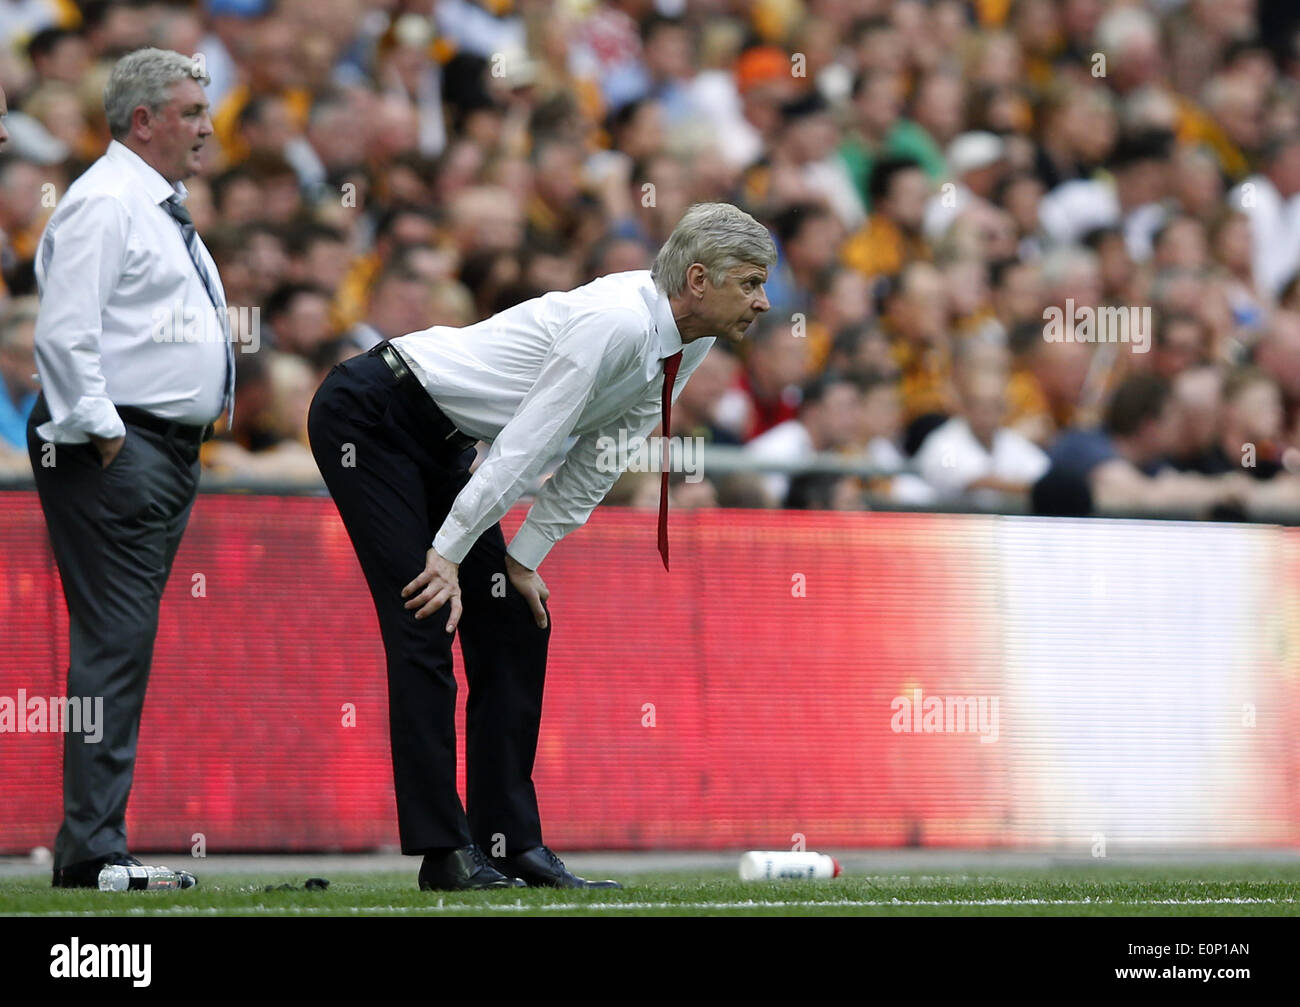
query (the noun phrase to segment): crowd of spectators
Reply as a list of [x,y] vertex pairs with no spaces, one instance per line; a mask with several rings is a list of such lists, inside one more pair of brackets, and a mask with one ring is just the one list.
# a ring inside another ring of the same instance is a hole
[[[436,325],[463,326],[526,299],[622,270],[645,269],[683,211],[694,201],[733,201],[770,227],[781,253],[766,288],[772,306],[738,348],[716,346],[681,396],[671,433],[737,447],[756,464],[795,465],[829,452],[861,464],[861,474],[760,471],[672,484],[677,506],[1020,506],[1058,515],[1113,510],[1230,514],[1300,509],[1300,8],[1270,0],[545,0],[208,0],[204,3],[0,1],[0,84],[8,95],[10,143],[0,161],[0,472],[27,466],[22,422],[35,396],[31,352],[36,303],[31,255],[58,194],[107,146],[102,89],[114,58],[148,44],[201,57],[215,130],[187,205],[218,265],[230,305],[253,308],[258,339],[240,348],[235,422],[203,450],[212,476],[317,483],[305,438],[306,405],[330,367],[380,340]],[[629,472],[610,500],[654,507],[656,475]]]

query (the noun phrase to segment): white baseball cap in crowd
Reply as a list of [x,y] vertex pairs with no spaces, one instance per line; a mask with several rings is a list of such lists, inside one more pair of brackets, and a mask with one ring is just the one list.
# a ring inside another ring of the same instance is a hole
[[961,134],[954,138],[947,149],[946,156],[950,171],[958,176],[990,166],[1001,160],[1005,154],[1005,145],[1003,139],[990,131],[970,131]]

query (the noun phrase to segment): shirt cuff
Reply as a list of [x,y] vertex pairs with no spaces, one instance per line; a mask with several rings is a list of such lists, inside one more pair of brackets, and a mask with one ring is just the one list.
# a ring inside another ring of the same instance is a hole
[[110,439],[125,435],[125,426],[112,401],[106,398],[86,396],[80,399],[72,411],[61,422],[49,421],[37,428],[37,433],[43,440],[64,443],[87,443],[90,435]]
[[507,553],[523,566],[531,570],[536,570],[542,561],[556,543],[531,526],[526,519],[508,546]]
[[462,562],[474,543],[465,533],[448,518],[435,536],[432,546],[443,558],[458,564]]

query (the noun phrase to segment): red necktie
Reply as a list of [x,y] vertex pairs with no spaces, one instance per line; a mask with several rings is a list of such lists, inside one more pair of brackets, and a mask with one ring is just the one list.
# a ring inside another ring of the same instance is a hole
[[670,424],[673,387],[682,357],[682,350],[664,360],[664,381],[662,395],[662,427],[663,439],[661,443],[661,487],[658,523],[658,545],[666,571],[669,569],[669,550],[667,528],[669,469],[670,453],[668,449],[668,439],[670,435]]

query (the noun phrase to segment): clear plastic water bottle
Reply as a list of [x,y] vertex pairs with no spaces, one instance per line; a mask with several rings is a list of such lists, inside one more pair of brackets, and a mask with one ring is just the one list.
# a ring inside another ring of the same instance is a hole
[[831,878],[839,876],[841,868],[838,862],[830,856],[813,852],[773,851],[749,851],[741,857],[739,869],[740,878],[747,881],[760,880],[802,880]]
[[164,866],[145,866],[105,865],[99,874],[98,887],[102,891],[180,890],[193,887],[198,883],[194,875],[184,871],[173,871]]

